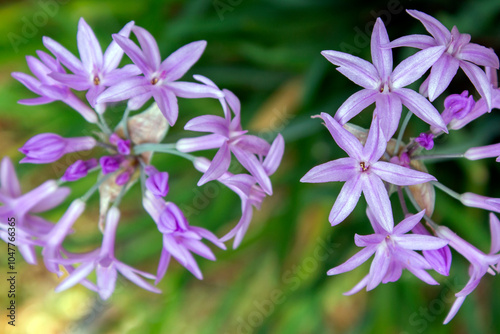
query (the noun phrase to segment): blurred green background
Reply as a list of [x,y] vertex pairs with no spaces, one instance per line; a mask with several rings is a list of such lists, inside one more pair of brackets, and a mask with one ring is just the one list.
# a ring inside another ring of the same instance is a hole
[[[472,41],[500,51],[500,1],[402,1],[212,0],[30,1],[11,0],[0,3],[0,156],[10,156],[16,164],[22,158],[17,149],[36,133],[49,132],[75,137],[92,128],[62,102],[30,107],[17,104],[17,100],[35,96],[9,75],[12,71],[29,72],[24,55],[35,55],[35,50],[44,50],[42,36],[51,36],[77,55],[76,36],[78,18],[85,17],[104,48],[111,40],[111,35],[131,20],[150,31],[157,40],[163,58],[181,46],[195,40],[208,40],[206,52],[183,80],[192,81],[191,74],[202,74],[235,93],[242,102],[242,126],[271,141],[278,131],[284,134],[287,147],[282,165],[272,178],[275,194],[264,201],[261,211],[256,211],[246,237],[238,250],[215,250],[216,263],[196,257],[205,277],[201,282],[173,260],[160,286],[164,294],[148,293],[120,277],[114,294],[106,303],[80,285],[57,295],[53,290],[60,280],[42,266],[29,266],[18,256],[17,326],[14,330],[8,326],[2,311],[0,330],[9,333],[328,333],[496,333],[500,320],[500,280],[486,276],[449,325],[441,325],[453,301],[453,294],[467,282],[467,262],[455,253],[450,277],[433,274],[442,286],[428,286],[406,272],[397,283],[385,284],[368,293],[363,291],[351,297],[342,296],[368,272],[370,261],[355,271],[335,277],[326,276],[327,270],[343,262],[358,250],[353,241],[354,233],[371,234],[364,211],[364,198],[345,222],[333,229],[328,222],[328,213],[343,183],[301,184],[298,180],[312,167],[344,155],[318,120],[309,117],[326,111],[333,115],[342,102],[359,89],[319,54],[323,50],[342,50],[370,60],[369,37],[376,16],[383,17],[391,40],[409,33],[425,33],[421,24],[405,13],[403,9],[418,9],[436,17],[450,29],[453,25],[472,35]],[[197,189],[198,174],[186,160],[156,155],[153,164],[170,173],[170,192],[166,200],[174,201],[188,214],[191,225],[207,227],[221,237],[238,221],[240,214],[239,198],[231,192],[211,183]],[[141,205],[138,186],[123,199],[121,223],[118,228],[116,255],[121,261],[155,274],[161,248],[161,236]],[[469,191],[500,198],[498,163],[490,161],[438,163],[427,167],[443,183],[460,192]],[[486,211],[466,208],[438,191],[434,218],[487,252],[491,246]],[[462,152],[470,146],[500,142],[498,110],[464,129],[438,141],[435,146],[444,151]],[[97,227],[98,199],[95,195],[64,246],[76,253],[98,248],[101,238]],[[52,165],[20,165],[17,169],[24,191],[63,174],[64,168],[77,159],[71,155]],[[180,119],[165,141],[172,142],[183,136],[195,136],[181,129],[190,118],[206,113],[221,114],[217,101],[179,99]],[[95,179],[89,178],[73,183],[73,193],[64,205],[44,215],[56,222],[71,200],[82,195]],[[461,72],[449,89],[449,94],[475,90]],[[426,129],[423,123],[413,118],[406,133],[411,137]],[[395,64],[416,51],[409,48],[395,50]],[[5,310],[7,285],[2,277],[0,285],[0,308]],[[372,117],[367,110],[352,121],[366,127]],[[105,114],[110,123],[119,119],[120,105]],[[6,254],[0,256],[1,278],[6,271]],[[403,217],[394,204],[396,221]],[[434,105],[441,111],[442,97]]]

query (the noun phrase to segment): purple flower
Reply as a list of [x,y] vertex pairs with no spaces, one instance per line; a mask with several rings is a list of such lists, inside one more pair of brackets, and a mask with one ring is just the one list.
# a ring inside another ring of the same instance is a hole
[[346,181],[330,213],[329,220],[332,225],[339,224],[352,212],[357,203],[362,191],[369,206],[386,231],[391,232],[393,227],[392,209],[387,191],[382,180],[399,186],[425,183],[436,179],[428,174],[388,162],[378,161],[386,150],[386,142],[379,124],[378,116],[373,119],[364,148],[355,136],[345,129],[328,114],[322,112],[321,116],[335,141],[350,157],[342,158],[322,164],[313,168],[302,178],[300,182],[315,183],[338,181]]
[[[6,232],[9,227],[7,223],[9,217],[14,217],[16,220],[16,231],[19,231],[19,238],[16,237],[17,241],[16,245],[26,261],[31,264],[36,264],[36,254],[33,245],[38,244],[43,244],[37,240],[42,237],[52,229],[54,225],[35,215],[56,207],[62,203],[70,193],[70,189],[65,187],[58,187],[55,181],[50,180],[23,195],[12,163],[8,157],[4,157],[1,162],[0,169],[0,204],[0,229]],[[36,242],[32,241],[36,238]]]
[[376,217],[368,215],[374,229],[375,233],[370,235],[355,235],[355,242],[358,247],[365,247],[344,263],[329,270],[327,275],[335,275],[352,270],[366,261],[375,253],[370,269],[369,274],[351,290],[344,294],[352,294],[358,292],[364,287],[368,290],[372,290],[381,283],[393,282],[399,279],[404,268],[407,269],[420,279],[429,284],[437,285],[438,283],[424,270],[430,268],[428,262],[419,254],[414,250],[427,250],[438,249],[446,245],[447,241],[439,238],[425,235],[411,234],[406,234],[420,221],[426,211],[424,210],[416,214],[408,217],[402,221],[390,232],[386,231],[381,223],[379,225]]
[[21,160],[20,163],[30,163],[39,164],[50,163],[56,161],[66,154],[69,153],[92,149],[96,144],[96,140],[91,137],[84,137],[64,138],[56,134],[50,133],[44,133],[35,136],[28,140],[19,150],[19,151],[27,156]]
[[[80,54],[81,60],[77,59],[73,54],[56,42],[48,37],[44,37],[43,41],[45,46],[55,55],[60,62],[75,74],[68,74],[61,72],[54,72],[49,75],[54,79],[71,88],[79,91],[84,90],[88,90],[86,97],[89,102],[99,113],[103,113],[105,109],[105,105],[96,105],[96,99],[98,95],[104,91],[105,87],[111,86],[117,84],[126,79],[141,73],[135,65],[127,65],[123,68],[117,69],[121,60],[124,52],[114,40],[103,55],[101,48],[93,31],[83,18],[80,18],[78,26],[77,39],[78,49]],[[119,36],[128,37],[135,22],[131,21],[118,34]]]
[[354,94],[343,103],[336,113],[335,118],[340,124],[344,124],[374,102],[376,102],[376,108],[384,135],[387,141],[392,137],[398,126],[402,110],[402,105],[404,105],[417,116],[427,123],[447,132],[446,126],[439,113],[429,101],[419,94],[405,87],[420,78],[444,51],[444,46],[439,46],[422,51],[404,60],[393,70],[392,50],[381,46],[390,42],[382,20],[378,18],[374,26],[371,41],[372,64],[364,60],[346,53],[335,51],[323,51],[322,55],[333,64],[339,66],[337,70],[364,89]]
[[431,150],[434,146],[434,140],[433,142],[434,135],[431,133],[421,133],[416,139],[415,137],[415,142],[419,144],[419,145],[427,150]]
[[480,208],[486,210],[495,212],[500,213],[500,199],[488,197],[469,192],[467,192],[460,195],[460,200],[463,205],[470,207]]
[[485,254],[461,238],[447,227],[441,226],[435,230],[436,234],[441,238],[449,241],[449,246],[453,248],[468,260],[471,264],[469,270],[470,279],[464,288],[456,294],[457,298],[445,320],[444,324],[448,323],[456,314],[463,303],[467,295],[471,293],[477,286],[483,276],[487,273],[495,275],[494,267],[497,272],[499,268],[494,266],[498,264],[500,260],[500,254],[496,254],[500,251],[500,223],[495,215],[490,212],[491,249],[489,253]]
[[119,155],[115,155],[117,156],[104,156],[99,159],[99,162],[102,168],[102,173],[105,175],[114,172],[120,168],[120,164],[123,162],[124,158]]
[[54,73],[67,74],[59,62],[47,54],[41,51],[37,51],[38,56],[40,57],[41,61],[31,56],[27,56],[27,62],[31,71],[36,77],[36,79],[24,73],[17,72],[13,72],[12,76],[19,81],[29,89],[40,96],[36,98],[20,100],[19,104],[33,105],[44,104],[59,100],[65,103],[74,109],[84,117],[89,123],[97,123],[98,119],[96,113],[79,99],[67,86],[53,79],[49,75]]
[[[253,176],[246,174],[240,174],[234,175],[230,172],[226,172],[216,180],[223,184],[236,193],[240,197],[242,213],[241,218],[235,227],[219,240],[224,242],[234,237],[233,248],[236,249],[240,244],[247,230],[252,219],[253,211],[253,207],[259,209],[266,195],[260,186],[256,184],[256,180]],[[280,133],[275,139],[272,144],[268,154],[263,162],[263,166],[268,176],[273,175],[280,164],[284,151],[284,141]],[[196,158],[194,164],[196,169],[202,172],[206,172],[211,163],[205,158]]]
[[120,215],[119,211],[116,207],[112,207],[107,214],[106,225],[101,248],[86,254],[80,254],[71,256],[67,259],[61,259],[56,262],[63,264],[81,263],[63,282],[56,287],[55,291],[60,292],[80,283],[95,269],[97,278],[97,286],[100,297],[104,300],[108,299],[114,291],[118,272],[119,272],[129,280],[142,288],[155,293],[161,293],[161,291],[144,280],[139,275],[149,279],[155,279],[154,275],[133,268],[116,259],[114,254],[115,236]]
[[[475,104],[470,112],[461,119],[454,119],[450,122],[449,127],[451,129],[456,130],[460,129],[474,120],[490,111],[484,98],[480,98]],[[491,108],[500,108],[500,90],[498,87],[497,70],[487,66],[485,72],[491,86],[492,102]]]
[[172,127],[178,118],[178,110],[177,97],[192,98],[210,97],[215,98],[221,97],[220,91],[208,86],[195,83],[177,81],[189,70],[200,57],[206,46],[206,41],[193,42],[184,46],[173,53],[162,63],[157,43],[149,32],[135,25],[132,29],[139,42],[141,49],[129,39],[123,36],[115,34],[113,38],[145,76],[129,78],[109,88],[96,99],[98,103],[119,101],[130,99],[127,106],[134,110],[140,108],[152,95],[159,108]]
[[168,180],[169,176],[167,172],[155,172],[157,173],[150,174],[147,180],[146,181],[146,186],[149,191],[156,197],[165,197],[167,194],[169,189]]
[[130,179],[133,172],[133,170],[126,170],[119,174],[118,174],[115,180],[115,182],[118,186],[122,186],[126,184]]
[[199,279],[203,278],[201,271],[194,258],[191,254],[191,251],[209,260],[215,260],[215,257],[211,250],[201,241],[203,237],[222,249],[226,249],[225,245],[212,233],[204,228],[189,226],[187,220],[180,209],[173,202],[166,202],[153,196],[151,192],[147,191],[143,201],[143,205],[156,223],[160,232],[163,234],[163,247],[157,273],[156,284],[162,279],[165,274],[172,256],[195,276]]
[[98,166],[97,159],[93,158],[85,161],[81,160],[78,160],[67,168],[61,180],[66,181],[75,181],[87,176],[89,170],[94,168]]
[[453,27],[451,33],[444,25],[434,18],[422,12],[415,10],[406,10],[409,14],[420,21],[432,36],[420,35],[414,35],[406,36],[396,39],[387,45],[391,47],[396,47],[407,46],[422,49],[434,49],[438,46],[444,47],[440,50],[438,59],[433,63],[429,77],[425,80],[420,89],[422,93],[427,93],[431,101],[438,97],[449,85],[456,73],[459,67],[464,71],[480,94],[486,101],[487,108],[491,110],[491,97],[490,84],[485,74],[477,65],[499,68],[499,59],[492,50],[474,43],[469,43],[471,38],[469,34],[460,34],[456,26]]
[[219,148],[210,166],[198,183],[199,186],[209,181],[217,179],[228,170],[231,160],[231,151],[238,160],[255,178],[265,192],[270,195],[272,194],[272,187],[270,179],[266,173],[262,164],[255,155],[264,156],[268,154],[270,147],[269,143],[262,139],[256,136],[246,134],[247,131],[242,130],[240,122],[240,103],[237,97],[231,92],[227,90],[223,90],[227,102],[233,111],[235,116],[232,120],[228,117],[222,117],[211,115],[200,116],[193,119],[188,122],[185,127],[186,130],[202,132],[212,132],[212,134],[199,137],[182,139],[177,142],[176,147],[180,152],[190,152],[215,148]]
[[495,144],[478,147],[474,147],[470,148],[465,152],[464,156],[469,160],[477,160],[487,158],[497,157],[496,161],[500,163],[500,143],[496,144]]
[[85,210],[85,202],[78,199],[73,201],[65,213],[48,234],[43,237],[44,243],[45,243],[42,251],[42,255],[47,269],[51,272],[56,273],[60,277],[63,273],[59,268],[57,261],[62,258],[61,254],[63,251],[62,243],[66,237],[71,231],[72,226]]
[[122,155],[129,155],[131,152],[131,141],[129,140],[125,140],[121,138],[115,133],[113,133],[109,138],[109,142],[112,144],[117,146],[117,151]]
[[445,109],[442,114],[443,119],[447,125],[451,120],[456,119],[462,119],[468,114],[469,114],[474,107],[475,103],[474,99],[472,95],[468,96],[468,91],[464,91],[460,94],[453,94],[448,96],[445,100],[444,105]]
[[[451,265],[452,257],[451,251],[448,245],[441,248],[430,250],[423,250],[422,252],[424,257],[435,271],[442,275],[447,276],[449,275]],[[412,230],[413,233],[423,235],[431,235],[425,227],[421,223],[417,223]]]

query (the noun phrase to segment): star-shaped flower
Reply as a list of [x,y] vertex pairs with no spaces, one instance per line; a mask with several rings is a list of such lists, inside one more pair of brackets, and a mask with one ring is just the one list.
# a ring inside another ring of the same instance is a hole
[[439,57],[444,50],[444,46],[437,46],[420,52],[404,60],[393,70],[392,50],[383,46],[389,43],[389,37],[382,21],[379,17],[374,26],[371,39],[372,64],[362,59],[343,52],[333,51],[323,51],[322,55],[333,64],[339,66],[337,70],[364,89],[354,94],[343,103],[336,113],[335,118],[340,124],[344,124],[374,102],[380,118],[380,124],[387,141],[392,137],[398,126],[403,104],[418,117],[427,123],[447,132],[446,126],[439,113],[429,101],[419,94],[410,89],[404,88],[421,77]]
[[118,34],[113,35],[114,39],[144,75],[126,79],[103,92],[97,99],[97,103],[120,101],[129,99],[128,106],[132,109],[138,109],[149,99],[153,97],[161,111],[172,127],[178,118],[178,110],[177,97],[192,98],[210,97],[217,98],[221,96],[220,91],[208,86],[195,83],[177,81],[193,66],[202,54],[206,46],[206,41],[198,41],[187,44],[173,53],[162,62],[157,43],[151,34],[143,28],[134,25],[132,29],[138,40],[141,48],[127,38]]
[[461,34],[455,26],[449,31],[445,26],[432,16],[416,10],[406,10],[409,14],[421,22],[432,37],[418,34],[401,37],[388,44],[391,47],[407,46],[422,49],[433,49],[437,46],[442,46],[438,58],[432,66],[431,73],[420,89],[422,93],[427,93],[431,101],[438,97],[449,85],[456,73],[459,67],[464,71],[482,97],[485,99],[488,110],[491,110],[492,105],[490,84],[484,72],[478,66],[487,66],[499,69],[499,60],[494,51],[483,46],[473,43],[469,43],[471,38],[470,34]]
[[423,217],[425,210],[408,217],[402,221],[391,231],[386,231],[382,226],[382,222],[377,220],[374,216],[368,215],[375,233],[370,235],[355,235],[355,242],[358,247],[365,247],[344,263],[329,270],[327,275],[334,275],[346,272],[354,269],[366,261],[375,253],[375,256],[370,268],[369,274],[365,277],[351,290],[344,294],[352,294],[357,292],[366,286],[367,290],[372,290],[381,283],[385,283],[398,280],[402,274],[402,269],[406,268],[423,281],[429,284],[438,284],[424,269],[430,269],[430,266],[423,256],[415,252],[415,250],[430,250],[442,248],[447,244],[447,241],[436,237],[416,234],[407,234]]
[[346,181],[330,213],[329,220],[332,225],[339,224],[352,212],[357,203],[362,192],[371,209],[386,231],[392,231],[393,226],[392,209],[388,194],[382,180],[401,186],[418,184],[436,180],[432,175],[387,162],[379,161],[386,149],[386,142],[376,115],[373,120],[364,148],[355,136],[345,129],[334,119],[324,112],[320,115],[335,141],[350,157],[342,158],[322,164],[313,168],[302,178],[300,182],[315,183],[338,181]]

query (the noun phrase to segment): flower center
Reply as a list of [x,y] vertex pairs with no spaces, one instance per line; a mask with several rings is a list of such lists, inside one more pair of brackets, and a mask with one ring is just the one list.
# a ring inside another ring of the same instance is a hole
[[158,83],[159,79],[156,77],[155,77],[151,80],[151,84],[154,85]]
[[369,168],[365,162],[360,162],[361,171],[364,172],[368,170]]
[[93,79],[94,86],[95,84],[96,86],[100,84],[100,79],[98,75],[95,75]]

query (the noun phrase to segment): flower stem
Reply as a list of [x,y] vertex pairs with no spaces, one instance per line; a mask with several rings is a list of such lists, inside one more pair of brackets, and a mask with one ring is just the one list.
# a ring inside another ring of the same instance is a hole
[[423,160],[440,159],[444,159],[463,158],[464,156],[463,152],[462,154],[432,154],[420,155],[412,156],[411,159],[414,160]]
[[398,196],[399,200],[404,214],[405,216],[410,213],[409,212],[407,207],[406,202],[404,198],[404,193],[403,195],[402,188],[400,187],[397,188]]
[[128,118],[131,110],[127,107],[119,124],[122,124],[123,126],[125,138],[130,140],[130,136],[128,126]]
[[148,144],[143,144],[135,146],[134,149],[135,154],[138,154],[149,151],[166,153],[183,157],[193,162],[196,157],[192,155],[187,153],[181,152],[175,149],[176,145],[177,144],[156,144],[150,143]]
[[82,201],[85,202],[89,199],[98,188],[107,180],[111,177],[112,173],[108,173],[110,174],[105,175],[98,180],[94,186],[87,191],[81,198]]
[[402,141],[402,138],[404,134],[406,128],[413,113],[412,112],[408,110],[408,112],[403,122],[399,132],[398,135],[393,155],[397,155],[397,153],[399,149],[399,147]]
[[461,199],[461,195],[447,187],[439,182],[435,181],[434,181],[432,182],[431,182],[434,186],[438,188],[452,197],[460,201]]
[[98,113],[99,120],[98,125],[105,134],[109,136],[112,132],[109,127],[102,114],[100,113]]
[[[407,195],[410,200],[410,201],[417,211],[422,211],[422,210],[408,187],[406,187],[408,186],[404,187]],[[440,226],[434,222],[427,214],[424,214],[424,218],[429,225],[430,228],[434,230],[438,228]]]

